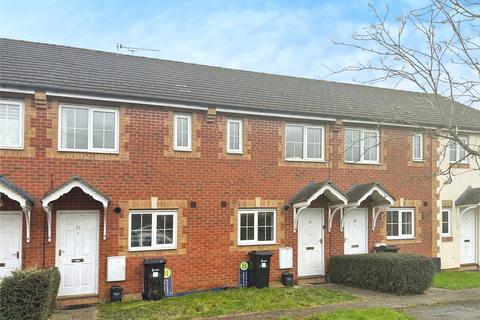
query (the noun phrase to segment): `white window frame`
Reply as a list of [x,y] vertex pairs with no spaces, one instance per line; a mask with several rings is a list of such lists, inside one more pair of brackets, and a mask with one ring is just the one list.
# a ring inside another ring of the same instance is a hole
[[21,126],[18,128],[19,132],[20,142],[18,145],[0,145],[0,149],[22,150],[24,149],[24,142],[25,120],[25,113],[24,109],[25,109],[24,103],[23,101],[15,100],[4,99],[0,99],[0,103],[15,105],[18,105],[20,108],[20,122]]
[[[192,115],[190,114],[183,114],[177,113],[175,114],[174,115],[174,130],[173,134],[174,146],[174,150],[177,151],[192,151]],[[188,136],[187,146],[180,146],[178,145],[177,136],[177,119],[183,119],[187,119],[187,138]]]
[[[172,250],[177,249],[177,239],[178,227],[177,229],[178,211],[176,210],[134,210],[129,212],[128,221],[128,251],[143,251],[166,250]],[[132,247],[131,245],[131,241],[132,215],[137,214],[152,214],[152,246]],[[156,239],[157,217],[161,215],[173,215],[173,244],[156,244]]]
[[[267,245],[276,244],[276,232],[277,228],[276,223],[276,210],[269,208],[258,208],[254,209],[238,209],[237,230],[238,235],[237,242],[239,246],[258,245]],[[273,238],[271,241],[258,241],[258,212],[273,212],[273,228],[272,232]],[[254,240],[240,240],[241,232],[241,214],[248,214],[253,212],[254,216]]]
[[[352,127],[346,127],[344,133],[344,142],[343,140],[344,146],[343,155],[345,163],[357,164],[380,164],[380,147],[381,139],[379,130],[373,129],[356,128]],[[357,161],[352,161],[346,160],[345,154],[346,146],[346,130],[355,130],[360,131],[360,159]],[[375,133],[377,137],[376,152],[377,156],[377,160],[365,160],[365,152],[364,148],[365,134],[367,132]]]
[[[415,239],[415,216],[416,218],[415,209],[413,208],[390,208],[387,210],[386,223],[388,226],[388,211],[398,211],[399,215],[398,220],[398,236],[389,236],[385,237],[389,240],[404,239]],[[403,214],[406,212],[411,212],[412,214],[412,233],[410,234],[402,234],[402,228]]]
[[[227,153],[242,154],[243,152],[243,121],[240,119],[228,119],[227,122]],[[230,132],[231,124],[236,122],[239,126],[239,149],[234,149],[230,148]]]
[[[58,151],[74,152],[78,152],[82,153],[86,152],[91,153],[110,153],[119,154],[119,135],[120,137],[119,128],[119,108],[110,108],[91,106],[80,105],[70,104],[61,104],[59,108],[58,123]],[[69,108],[84,109],[88,110],[88,145],[87,149],[63,148],[62,145],[62,110],[65,108]],[[105,148],[93,148],[93,112],[113,112],[115,115],[115,136],[114,147],[113,149]]]
[[[452,210],[451,208],[442,208],[441,211],[440,223],[441,231],[441,235],[444,236],[449,236],[451,235],[452,221],[451,223],[452,214],[451,216]],[[444,212],[448,212],[448,232],[446,233],[443,232],[443,214]]]
[[[413,161],[423,161],[423,134],[419,133],[415,133],[417,134],[413,134],[412,139],[412,157]],[[419,148],[420,152],[420,156],[418,157],[415,156],[415,139],[416,137],[420,137],[420,144]]]
[[[466,156],[462,161],[458,161],[460,160],[460,150],[461,146],[460,145],[457,141],[451,140],[448,146],[448,151],[449,163],[464,163],[464,164],[468,163],[468,158],[470,157]],[[456,159],[452,160],[450,157],[451,152],[450,151],[453,144],[455,145],[456,157]],[[466,144],[468,144],[468,139],[464,137],[459,138]],[[465,155],[467,155],[466,149],[465,151],[464,149]]]
[[[293,123],[287,123],[285,126],[285,142],[284,140],[285,160],[287,161],[291,161],[320,162],[325,162],[325,130],[324,126],[316,125],[303,124]],[[286,133],[288,125],[289,126],[303,127],[303,157],[301,158],[291,157],[287,157],[287,135]],[[307,140],[307,133],[308,129],[320,129],[322,133],[322,137],[321,141],[322,145],[321,150],[321,158],[308,158],[307,145],[308,145]]]

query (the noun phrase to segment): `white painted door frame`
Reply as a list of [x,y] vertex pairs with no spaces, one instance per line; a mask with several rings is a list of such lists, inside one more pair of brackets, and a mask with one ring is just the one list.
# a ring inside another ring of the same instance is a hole
[[[299,222],[298,220],[299,225],[297,233],[297,261],[298,273],[299,277],[306,276],[320,276],[325,274],[325,264],[324,241],[324,234],[325,216],[323,208],[309,208],[303,210],[299,215]],[[304,263],[302,256],[302,234],[300,226],[301,221],[303,215],[308,212],[310,212],[320,216],[321,225],[317,227],[319,227],[320,239],[319,248],[321,256],[321,269],[318,274],[302,274],[302,269],[301,264]]]
[[[59,266],[59,242],[60,236],[59,238],[60,232],[60,215],[77,214],[90,214],[96,216],[96,234],[95,232],[96,237],[95,242],[96,240],[96,256],[95,273],[94,292],[91,292],[91,294],[98,294],[99,280],[99,264],[100,238],[99,233],[100,235],[100,227],[99,223],[100,219],[100,214],[99,210],[57,210],[56,215],[56,240],[55,263],[58,268]],[[63,284],[61,282],[60,286]],[[67,294],[63,296],[68,296]]]
[[[461,264],[467,264],[478,263],[477,259],[478,255],[478,219],[477,212],[476,208],[472,208],[462,214],[459,218],[460,219],[459,224],[459,251],[460,255],[459,259]],[[473,239],[469,239],[469,240],[473,247],[471,250],[473,251],[473,260],[469,261],[463,261],[463,251],[462,249],[465,239],[462,238],[462,226],[463,228],[462,220],[466,214],[472,214],[474,222],[471,224],[467,225],[467,227],[472,227],[473,231]]]
[[[345,218],[343,232],[344,230],[344,255],[351,254],[355,254],[368,253],[368,208],[357,208],[349,212]],[[355,252],[359,250],[353,250],[349,245],[351,246],[349,240],[352,236],[346,233],[350,231],[350,227],[346,224],[350,222],[348,221],[354,214],[358,214],[359,211],[363,211],[364,215],[365,223],[365,227],[363,232],[358,232],[364,235],[364,250],[361,252]]]
[[[16,268],[21,268],[22,266],[22,259],[23,225],[23,215],[21,211],[0,211],[0,216],[11,216],[16,218],[19,222],[18,231],[17,229],[18,235],[19,235],[17,241],[16,239],[17,245],[18,257],[16,266],[13,267],[12,270]],[[10,252],[5,254],[10,255],[12,255],[12,257],[16,258],[17,252]],[[6,261],[0,261],[0,263],[6,263]],[[1,273],[0,275],[0,279],[2,277]],[[0,267],[1,270],[3,268],[1,267]],[[0,246],[2,246],[1,242]]]

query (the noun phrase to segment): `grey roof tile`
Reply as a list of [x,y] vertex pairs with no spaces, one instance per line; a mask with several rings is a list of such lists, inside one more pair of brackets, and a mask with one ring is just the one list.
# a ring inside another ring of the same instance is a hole
[[[302,115],[318,116],[409,124],[415,123],[432,126],[441,126],[445,123],[440,113],[428,102],[434,97],[420,93],[285,76],[237,70],[106,52],[8,39],[0,39],[0,88],[40,89],[75,94],[85,94],[113,98],[138,99],[159,102],[173,102],[206,106],[286,113]],[[453,123],[466,129],[480,130],[480,111],[455,103],[456,110],[453,114]],[[443,99],[441,108],[445,112],[450,105],[449,100]]]
[[25,199],[32,205],[34,204],[34,198],[28,193],[19,187],[11,181],[5,176],[4,175],[0,175],[0,184],[1,184],[12,191],[16,193]]
[[349,198],[350,202],[355,203],[362,199],[364,195],[371,191],[374,187],[378,187],[380,189],[388,195],[393,199],[396,199],[379,184],[376,182],[371,182],[373,183],[361,184],[357,184],[352,186],[350,190],[346,192],[347,197]]
[[457,206],[474,205],[480,205],[480,188],[472,188],[470,185],[460,196],[455,202],[456,207]]

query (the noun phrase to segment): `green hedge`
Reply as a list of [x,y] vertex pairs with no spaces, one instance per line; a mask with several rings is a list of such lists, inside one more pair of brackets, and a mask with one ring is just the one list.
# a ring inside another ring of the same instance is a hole
[[60,274],[57,268],[51,268],[49,269],[38,269],[18,270],[13,272],[11,276],[4,277],[0,283],[0,319],[10,319],[14,320],[18,319],[27,320],[47,320],[56,306],[56,301],[60,280]]
[[337,283],[367,289],[401,295],[418,294],[422,293],[432,285],[433,277],[435,273],[435,269],[434,265],[430,259],[423,256],[411,254],[378,253],[372,254],[335,256],[330,259],[327,275],[329,282]]

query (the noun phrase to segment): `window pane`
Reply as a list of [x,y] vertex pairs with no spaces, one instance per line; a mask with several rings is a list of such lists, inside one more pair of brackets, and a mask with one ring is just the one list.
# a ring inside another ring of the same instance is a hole
[[398,211],[388,211],[387,214],[387,236],[398,236]]
[[75,129],[75,149],[88,149],[88,130],[86,129]]
[[232,150],[239,150],[241,149],[240,142],[240,135],[242,134],[240,131],[240,123],[235,121],[229,121],[228,123],[229,133],[228,131],[229,137],[229,149]]
[[443,210],[442,213],[442,233],[444,234],[448,234],[450,233],[449,226],[449,211],[445,210]]
[[93,111],[93,147],[103,149],[115,149],[115,115],[113,112]]
[[292,158],[303,159],[303,144],[304,130],[303,126],[298,126],[286,125],[286,158]]
[[5,146],[21,146],[21,132],[23,128],[21,120],[21,106],[17,105],[1,104],[0,107],[0,145]]
[[[458,157],[458,161],[465,161],[466,159],[465,160],[466,153],[465,149],[459,144],[457,145],[459,154]],[[466,141],[462,141],[465,143],[466,145]]]
[[104,119],[105,130],[110,130],[114,131],[115,129],[115,113],[111,112],[105,112],[105,121]]
[[403,211],[402,218],[402,235],[413,235],[412,225],[413,213],[410,211]]
[[310,158],[314,159],[318,159],[322,158],[322,129],[320,128],[307,128],[307,157]]
[[176,137],[177,141],[177,146],[182,147],[188,147],[188,119],[184,117],[177,117],[177,128],[176,126],[177,133]]
[[93,129],[97,129],[102,130],[104,129],[104,112],[99,112],[95,111],[94,113],[93,111]]
[[254,240],[254,226],[255,214],[253,213],[241,213],[240,220],[240,240]]
[[131,247],[142,247],[151,245],[151,230],[152,232],[151,225],[152,227],[151,220],[151,214],[131,214]]
[[345,132],[344,150],[345,154],[345,161],[354,162],[359,161],[360,159],[360,154],[361,140],[360,138],[361,134],[360,130],[350,129],[346,129]]
[[420,159],[422,158],[421,149],[421,141],[423,136],[419,134],[413,136],[413,145],[414,155],[414,159]]
[[364,160],[369,161],[376,161],[378,160],[377,153],[378,140],[377,133],[375,132],[365,131],[364,134],[364,148],[363,153]]
[[457,156],[457,143],[454,143],[452,140],[450,143],[450,162],[454,162],[458,161]]
[[88,129],[88,110],[86,109],[75,109],[75,127],[77,128]]

